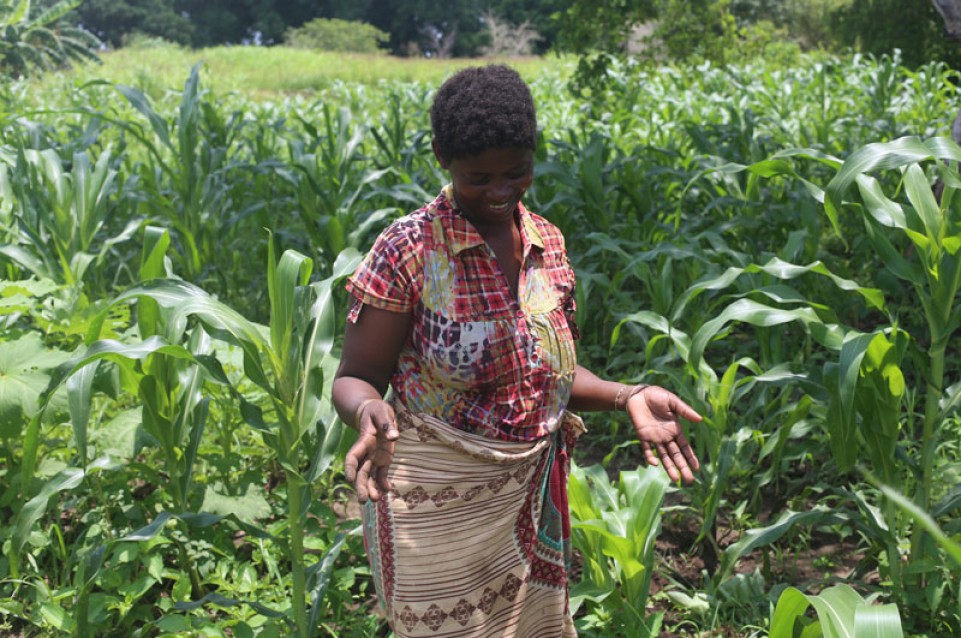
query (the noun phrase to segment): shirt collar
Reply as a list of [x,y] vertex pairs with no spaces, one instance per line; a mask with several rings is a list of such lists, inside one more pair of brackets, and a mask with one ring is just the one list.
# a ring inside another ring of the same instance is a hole
[[[463,251],[484,244],[485,240],[469,221],[461,214],[456,206],[452,185],[448,184],[442,191],[437,200],[437,211],[449,221],[444,226],[447,237],[447,242],[455,256]],[[523,204],[519,202],[518,207],[520,222],[520,230],[523,248],[523,254],[525,259],[533,246],[543,251],[545,244],[543,238],[530,213]]]

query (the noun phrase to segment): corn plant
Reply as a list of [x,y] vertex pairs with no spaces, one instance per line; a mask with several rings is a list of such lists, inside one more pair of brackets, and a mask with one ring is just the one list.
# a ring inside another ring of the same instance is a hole
[[[287,501],[286,540],[292,578],[292,622],[298,636],[313,635],[317,624],[308,624],[308,614],[303,529],[312,485],[332,465],[344,427],[335,418],[324,393],[324,365],[333,345],[334,318],[332,300],[333,286],[357,265],[360,257],[354,252],[344,252],[334,265],[332,277],[308,286],[312,261],[293,251],[286,251],[277,263],[271,246],[267,274],[271,305],[271,322],[266,332],[229,307],[215,300],[198,288],[180,280],[159,279],[131,288],[117,297],[113,303],[136,299],[147,300],[148,313],[163,308],[168,325],[185,326],[190,318],[199,322],[204,332],[241,349],[244,354],[244,372],[247,379],[265,393],[269,411],[265,414],[259,406],[239,396],[241,409],[247,422],[258,430],[284,471]],[[160,408],[161,415],[166,406],[156,402],[151,406],[145,398],[145,411]],[[168,346],[160,346],[156,352],[175,354]],[[152,343],[166,343],[157,336],[147,340]],[[326,583],[315,578],[315,590]],[[148,391],[157,384],[148,384]]]
[[[225,119],[211,104],[200,84],[199,64],[194,66],[185,84],[175,118],[171,122],[154,108],[143,92],[125,85],[115,85],[132,107],[147,120],[149,130],[127,120],[113,120],[146,147],[150,161],[142,162],[135,167],[145,194],[145,210],[155,221],[165,223],[172,231],[179,271],[190,280],[197,281],[212,276],[212,265],[220,262],[223,244],[237,220],[244,218],[249,211],[232,207],[230,174],[244,119],[237,117]],[[259,208],[260,204],[249,201],[248,207]]]
[[31,274],[71,286],[81,283],[91,263],[96,263],[102,270],[109,248],[130,238],[140,225],[136,220],[131,220],[119,235],[105,239],[99,236],[108,223],[113,207],[111,198],[115,191],[116,168],[112,151],[107,147],[94,162],[87,152],[76,152],[70,162],[64,162],[55,149],[38,150],[24,149],[18,155],[15,163],[10,168],[0,165],[5,194],[12,201],[10,240],[0,246],[0,254]]
[[[847,585],[839,584],[831,587],[816,595],[807,595],[792,587],[785,590],[779,598],[771,620],[770,638],[792,638],[799,635],[815,638],[840,638],[853,635],[868,638],[899,638],[903,636],[898,608],[894,605],[874,605],[860,596],[854,589]],[[810,606],[816,610],[817,620],[808,619],[805,613]]]
[[[904,326],[914,331],[904,346],[874,340],[856,349],[865,351],[860,375],[851,377],[849,382],[868,385],[878,411],[864,413],[866,417],[880,417],[880,437],[865,436],[875,458],[892,459],[899,431],[899,421],[877,414],[881,410],[896,413],[904,393],[905,374],[904,347],[911,347],[916,368],[912,371],[917,383],[925,385],[921,423],[904,423],[914,433],[920,449],[917,459],[919,470],[912,498],[923,511],[932,508],[937,481],[936,468],[944,421],[955,399],[946,392],[949,371],[946,367],[948,343],[961,325],[961,307],[956,300],[961,281],[961,211],[956,194],[961,185],[954,170],[941,162],[961,162],[961,149],[949,140],[935,138],[925,141],[915,138],[903,138],[887,144],[868,145],[850,156],[826,190],[825,209],[836,228],[844,196],[855,183],[860,196],[858,204],[869,240],[882,259],[886,269],[910,287],[923,316],[924,326]],[[899,189],[907,201],[895,201],[885,193],[881,183],[869,174],[880,169],[900,169]],[[912,536],[911,562],[921,564],[931,553],[923,527],[916,526]],[[944,190],[939,203],[922,166],[925,161],[944,182]],[[878,468],[883,481],[891,483],[893,469],[883,465]],[[919,583],[919,576],[915,570],[905,573],[911,582]],[[913,247],[905,257],[905,246]]]
[[573,466],[569,480],[569,499],[572,517],[572,541],[585,560],[582,580],[571,589],[571,603],[574,610],[588,600],[589,617],[607,616],[614,626],[631,631],[624,635],[639,636],[658,636],[663,613],[647,617],[646,606],[654,564],[654,544],[660,529],[660,508],[668,483],[666,476],[657,468],[638,469],[632,472],[622,472],[617,486],[612,485],[602,467],[596,465],[585,468]]
[[[212,340],[200,327],[189,328],[186,322],[175,317],[167,318],[149,299],[138,316],[138,326],[143,342],[126,344],[111,340],[96,341],[65,364],[52,380],[48,393],[65,383],[67,387],[73,429],[81,468],[86,466],[93,379],[101,362],[109,361],[119,366],[124,387],[142,403],[142,429],[159,445],[164,470],[169,478],[173,512],[181,515],[192,511],[190,499],[194,467],[207,418],[209,399],[203,396],[203,386],[209,380],[226,384],[227,380],[218,362],[210,356]],[[148,228],[140,270],[141,279],[150,280],[167,274],[163,262],[170,241],[168,232]],[[182,566],[190,572],[195,592],[202,591],[199,576],[181,546]]]
[[[698,330],[691,342],[689,364],[699,365],[705,346],[733,321],[765,326],[799,322],[820,345],[838,354],[836,361],[828,361],[812,378],[822,383],[829,398],[826,421],[834,457],[841,471],[849,471],[864,453],[884,482],[913,486],[914,500],[923,510],[931,507],[943,423],[956,401],[957,388],[946,394],[946,345],[961,323],[956,297],[961,280],[961,228],[954,194],[961,183],[952,169],[938,161],[959,161],[961,150],[949,140],[904,138],[889,143],[868,145],[852,154],[839,168],[823,195],[825,210],[836,232],[841,232],[840,214],[848,191],[856,183],[860,197],[849,205],[860,211],[867,238],[882,261],[880,266],[911,287],[917,306],[899,317],[878,292],[840,279],[821,266],[816,271],[832,279],[840,289],[861,295],[871,306],[887,314],[888,323],[867,334],[841,325],[832,311],[797,294],[768,297],[791,307],[785,308],[746,299],[736,300]],[[914,593],[918,585],[940,588],[939,570],[929,562],[933,551],[922,527],[914,527],[909,563],[901,563],[899,546],[908,525],[889,499],[882,508],[887,527],[870,526],[885,549],[895,595],[908,604],[924,605]],[[924,386],[922,415],[918,424],[901,410],[910,379]],[[896,190],[906,201],[891,199],[871,172],[886,169],[900,169]],[[912,460],[915,469],[908,471],[896,459],[899,449],[911,453],[914,447],[903,440],[903,431],[913,432],[918,448]],[[939,203],[920,164],[928,161],[946,185]],[[792,278],[798,270],[783,264],[777,267],[779,278]],[[915,321],[918,308],[923,321]]]

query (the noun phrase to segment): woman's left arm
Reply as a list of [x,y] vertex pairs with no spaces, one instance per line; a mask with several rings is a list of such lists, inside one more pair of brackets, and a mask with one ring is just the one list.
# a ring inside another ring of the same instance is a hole
[[701,416],[674,394],[659,386],[633,386],[602,380],[584,367],[577,365],[571,398],[568,407],[575,411],[627,410],[643,449],[646,461],[653,466],[662,463],[672,481],[682,480],[686,485],[693,482],[694,474],[699,468],[699,462],[684,434],[680,422],[681,418],[696,422],[701,420]]

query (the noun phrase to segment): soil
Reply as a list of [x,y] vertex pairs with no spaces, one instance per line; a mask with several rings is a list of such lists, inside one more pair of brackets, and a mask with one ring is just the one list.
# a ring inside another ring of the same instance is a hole
[[[735,574],[747,575],[757,572],[763,576],[765,591],[769,592],[777,586],[793,586],[811,595],[837,582],[847,582],[859,589],[869,589],[879,585],[880,578],[876,570],[866,565],[864,552],[858,546],[856,539],[842,538],[820,530],[791,531],[770,547],[761,548],[740,558],[735,568]],[[739,638],[756,634],[735,627],[716,627],[708,634],[691,633],[683,628],[685,618],[691,615],[666,596],[657,594],[671,589],[689,592],[706,591],[705,577],[714,571],[714,565],[707,565],[698,548],[707,546],[707,543],[697,544],[698,523],[690,518],[662,522],[662,530],[656,542],[656,561],[650,594],[652,611],[665,611],[662,638],[703,636]],[[722,551],[740,538],[740,533],[719,517],[716,538]],[[762,511],[759,518],[761,522],[777,516],[778,511]],[[715,563],[714,556],[707,556],[707,563]]]
[[[672,590],[691,594],[708,590],[705,578],[717,569],[718,553],[739,540],[742,531],[719,513],[715,531],[716,543],[697,542],[700,523],[695,513],[684,509],[688,503],[684,490],[668,494],[665,500],[662,527],[655,546],[656,555],[649,600],[649,612],[665,612],[661,638],[699,637],[740,638],[757,634],[735,627],[716,627],[705,633],[698,633],[694,628],[698,623],[691,623],[691,613],[679,607],[663,593]],[[798,528],[786,534],[772,546],[761,548],[740,558],[735,568],[735,574],[762,574],[766,593],[777,587],[793,586],[806,593],[816,593],[836,582],[845,582],[865,591],[876,587],[880,580],[876,567],[868,563],[855,538],[842,538],[819,529]],[[645,464],[637,446],[620,450],[607,467],[613,481],[621,469],[629,470]],[[763,525],[786,509],[784,499],[771,494],[761,494],[761,502],[754,526]],[[609,450],[588,445],[577,448],[574,460],[583,466],[600,463]]]

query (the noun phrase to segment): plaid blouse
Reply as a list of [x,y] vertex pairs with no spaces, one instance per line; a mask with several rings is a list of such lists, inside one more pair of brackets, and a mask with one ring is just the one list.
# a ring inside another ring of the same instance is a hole
[[556,430],[570,397],[574,376],[576,327],[573,321],[575,276],[568,259],[559,229],[519,204],[523,258],[516,299],[492,251],[472,225],[455,209],[450,185],[433,202],[393,223],[377,238],[371,250],[346,285],[354,300],[347,319],[355,323],[364,304],[390,311],[412,314],[411,328],[391,380],[392,390],[411,412],[429,414],[467,432],[498,439],[516,441],[536,440]]

